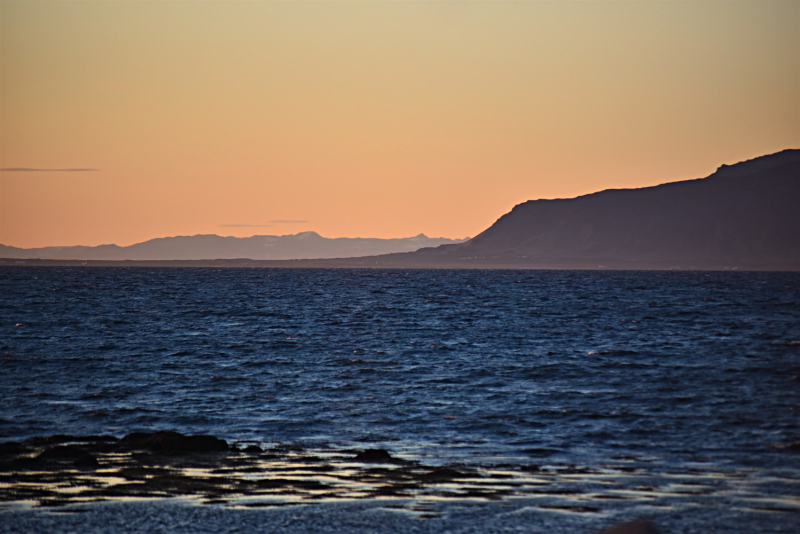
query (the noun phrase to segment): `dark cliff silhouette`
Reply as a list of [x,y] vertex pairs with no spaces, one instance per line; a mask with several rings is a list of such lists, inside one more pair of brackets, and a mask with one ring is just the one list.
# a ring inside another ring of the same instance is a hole
[[415,262],[593,268],[601,266],[620,268],[723,268],[800,270],[800,150],[786,150],[779,153],[720,168],[707,178],[677,182],[637,189],[608,190],[571,199],[529,201],[519,205],[478,236],[462,244],[441,246],[435,249],[423,249],[407,256]]

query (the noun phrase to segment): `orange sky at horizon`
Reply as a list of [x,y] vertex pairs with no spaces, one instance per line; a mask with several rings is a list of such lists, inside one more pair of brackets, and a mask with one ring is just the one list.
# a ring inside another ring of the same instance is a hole
[[280,235],[312,230],[327,237],[475,236],[518,203],[537,198],[566,198],[610,188],[637,187],[707,176],[718,167],[800,145],[800,1],[473,1],[284,1],[0,1],[0,168],[63,169],[58,171],[0,171],[0,243],[20,247],[115,244],[126,245],[169,235]]

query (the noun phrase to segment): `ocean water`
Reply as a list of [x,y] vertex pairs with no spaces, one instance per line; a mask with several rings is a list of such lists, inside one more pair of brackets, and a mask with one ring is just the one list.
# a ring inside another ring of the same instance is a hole
[[[800,521],[800,454],[789,446],[800,439],[800,273],[688,272],[93,268],[0,267],[0,442],[57,434],[126,434],[133,431],[168,430],[316,450],[343,450],[383,447],[398,457],[435,464],[497,469],[578,467],[595,473],[629,462],[644,476],[665,478],[680,472],[722,484],[705,528],[730,516],[719,510],[738,510],[738,519],[719,532],[769,525],[776,532],[790,532]],[[690,497],[682,503],[696,510],[699,501]]]

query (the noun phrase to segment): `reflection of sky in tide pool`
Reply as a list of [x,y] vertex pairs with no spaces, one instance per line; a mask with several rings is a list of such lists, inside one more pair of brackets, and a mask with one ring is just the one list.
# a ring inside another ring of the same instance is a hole
[[[164,429],[216,435],[229,441],[254,440],[269,450],[293,448],[337,465],[336,471],[309,475],[309,479],[331,487],[286,495],[283,487],[273,488],[273,498],[319,500],[363,497],[374,480],[353,480],[340,456],[350,450],[384,447],[395,456],[425,464],[477,470],[478,477],[441,482],[392,499],[464,499],[477,488],[499,490],[503,498],[534,499],[532,506],[573,507],[572,514],[605,514],[610,508],[716,506],[746,514],[768,514],[777,526],[796,516],[799,472],[790,444],[800,439],[797,428],[800,321],[800,275],[788,273],[751,273],[139,269],[13,268],[0,269],[0,350],[2,354],[0,434],[4,441],[57,434],[123,434]],[[300,476],[268,461],[255,475],[231,471],[236,479]],[[574,493],[547,493],[534,483],[543,476],[550,490],[581,490]],[[243,506],[256,496],[226,497],[229,505]]]

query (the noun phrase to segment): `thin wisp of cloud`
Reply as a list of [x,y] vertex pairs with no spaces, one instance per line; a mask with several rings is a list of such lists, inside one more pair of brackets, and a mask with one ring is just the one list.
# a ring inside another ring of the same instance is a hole
[[17,167],[8,167],[4,168],[0,168],[0,171],[7,172],[97,172],[101,169],[91,168],[39,168]]
[[273,225],[269,224],[220,224],[219,227],[230,228],[241,228],[262,227],[269,227]]

